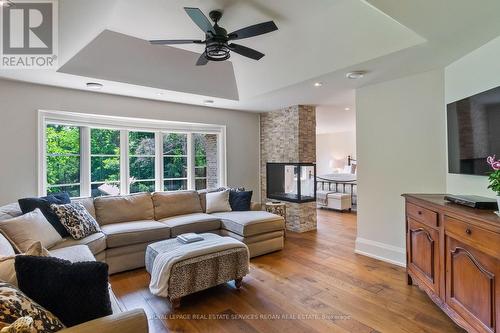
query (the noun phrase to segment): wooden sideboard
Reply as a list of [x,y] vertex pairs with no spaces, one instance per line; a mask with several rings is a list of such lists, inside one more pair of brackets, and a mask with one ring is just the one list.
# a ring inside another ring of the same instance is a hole
[[408,284],[416,284],[429,295],[432,300],[454,321],[470,333],[496,332],[500,333],[500,218],[491,211],[473,209],[450,203],[444,200],[444,195],[424,194],[405,194],[406,204],[406,248]]

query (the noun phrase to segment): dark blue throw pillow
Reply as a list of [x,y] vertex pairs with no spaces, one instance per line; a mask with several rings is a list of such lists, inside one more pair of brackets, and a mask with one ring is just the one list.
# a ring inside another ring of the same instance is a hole
[[251,200],[253,192],[254,191],[235,191],[231,190],[230,193],[229,198],[229,202],[232,210],[235,211],[249,211],[251,207]]
[[59,205],[72,203],[68,194],[69,193],[58,193],[42,197],[38,197],[19,199],[18,202],[20,206],[21,210],[23,214],[29,213],[37,208],[39,208],[48,221],[56,230],[62,237],[69,237],[69,234],[65,227],[62,225],[57,215],[53,211],[50,206],[53,204]]
[[72,263],[69,261],[53,257],[23,256],[15,257],[15,267],[19,288],[27,296],[51,312],[67,326],[69,327],[112,314],[108,282],[108,264],[94,261]]

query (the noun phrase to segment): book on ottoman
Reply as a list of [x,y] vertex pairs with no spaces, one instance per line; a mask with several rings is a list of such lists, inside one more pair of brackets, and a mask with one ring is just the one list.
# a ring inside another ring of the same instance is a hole
[[195,233],[184,233],[186,234],[182,234],[176,237],[180,242],[186,244],[195,242],[200,241],[204,239],[202,236]]

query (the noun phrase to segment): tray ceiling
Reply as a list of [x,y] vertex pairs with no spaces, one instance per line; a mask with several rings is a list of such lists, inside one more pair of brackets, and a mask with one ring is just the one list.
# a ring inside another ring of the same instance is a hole
[[[0,77],[85,90],[85,81],[98,80],[105,85],[102,92],[201,105],[205,99],[214,99],[214,106],[252,111],[265,111],[297,103],[328,105],[340,104],[336,96],[346,96],[343,92],[365,85],[443,66],[500,34],[500,21],[494,18],[500,10],[500,3],[496,0],[483,0],[481,7],[468,0],[424,0],[416,2],[412,0],[312,0],[305,2],[301,0],[199,0],[195,1],[133,0],[60,0],[59,31],[60,71],[0,70]],[[274,20],[280,29],[276,32],[241,41],[242,45],[254,48],[266,54],[260,62],[233,55],[229,62],[212,64],[201,69],[194,66],[197,56],[204,48],[199,45],[169,47],[153,46],[146,43],[147,39],[202,38],[202,33],[183,11],[184,6],[199,7],[207,14],[212,9],[224,9],[224,15],[220,24],[229,31],[267,20]],[[370,72],[366,79],[355,81],[345,79],[345,72],[360,68]],[[314,81],[324,82],[320,89],[311,87]]]

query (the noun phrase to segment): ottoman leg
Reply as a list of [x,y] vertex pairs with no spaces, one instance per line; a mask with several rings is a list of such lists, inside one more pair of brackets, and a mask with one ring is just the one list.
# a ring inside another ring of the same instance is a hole
[[180,306],[181,298],[173,298],[175,299],[170,299],[170,302],[173,309],[178,309]]
[[240,289],[242,285],[243,278],[238,278],[234,280],[235,282],[235,287],[238,289]]

